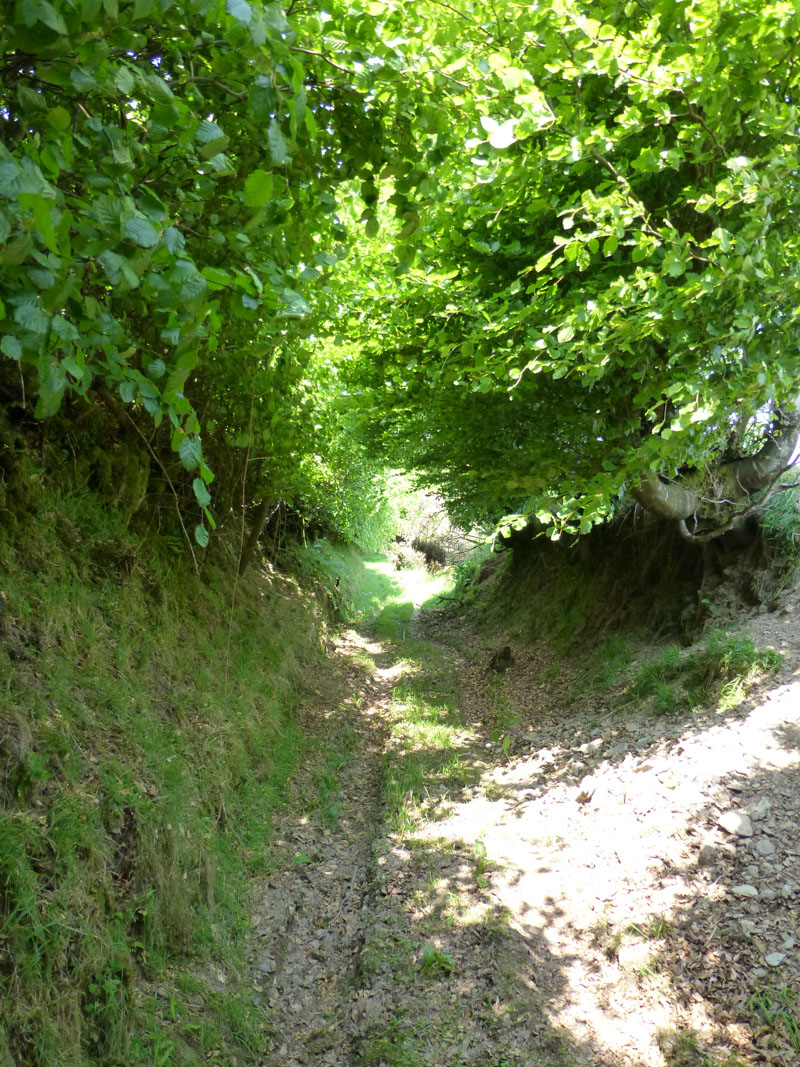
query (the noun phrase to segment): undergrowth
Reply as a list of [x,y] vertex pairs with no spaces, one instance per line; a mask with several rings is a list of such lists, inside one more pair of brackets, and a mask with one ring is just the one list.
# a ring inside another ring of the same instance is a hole
[[628,688],[630,695],[638,699],[654,698],[657,711],[668,713],[705,705],[715,699],[720,710],[726,710],[740,702],[750,685],[762,675],[776,670],[782,662],[781,654],[771,649],[757,649],[751,640],[743,635],[718,629],[710,631],[701,643],[689,650],[682,650],[676,643],[665,646],[657,657],[651,659],[636,671]]
[[225,571],[208,558],[199,577],[164,540],[133,538],[114,509],[105,510],[94,494],[44,495],[14,536],[0,541],[0,918],[0,1064],[48,1066],[258,1063],[264,1047],[265,1012],[244,980],[243,946],[248,925],[246,881],[266,865],[272,813],[281,801],[282,787],[308,745],[291,715],[303,672],[318,654],[319,607],[294,581],[254,574],[239,584],[235,616],[229,621],[231,590]]

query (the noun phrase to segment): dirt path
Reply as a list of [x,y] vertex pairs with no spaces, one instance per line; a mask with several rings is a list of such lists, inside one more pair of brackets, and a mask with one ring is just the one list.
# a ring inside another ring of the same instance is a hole
[[276,869],[264,881],[257,896],[252,955],[255,988],[265,995],[269,1010],[273,1053],[264,1066],[341,1065],[360,1062],[354,1042],[351,1002],[358,984],[372,866],[371,848],[375,827],[381,820],[381,770],[392,673],[378,665],[386,656],[381,646],[350,630],[340,635],[331,651],[330,671],[320,680],[323,688],[305,711],[309,733],[320,740],[322,752],[293,781],[289,809],[275,824]]
[[784,647],[784,671],[752,699],[723,713],[667,718],[599,702],[545,661],[520,654],[503,675],[491,674],[469,631],[441,618],[398,647],[375,645],[352,631],[342,636],[335,654],[340,691],[336,700],[322,699],[307,712],[324,731],[328,763],[311,767],[295,783],[298,814],[284,816],[276,830],[281,860],[265,883],[256,915],[253,960],[256,982],[270,1005],[274,1052],[264,1065],[396,1065],[412,1067],[732,1067],[738,1064],[800,1064],[798,915],[800,902],[800,646],[789,616],[757,620],[756,639]]

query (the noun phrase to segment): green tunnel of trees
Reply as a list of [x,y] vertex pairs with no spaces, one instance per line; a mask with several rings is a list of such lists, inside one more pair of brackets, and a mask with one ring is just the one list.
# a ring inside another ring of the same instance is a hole
[[[611,517],[626,488],[700,538],[735,519],[788,465],[796,438],[798,390],[797,82],[800,77],[800,14],[788,1],[550,0],[543,4],[377,0],[312,5],[227,0],[13,0],[0,29],[0,391],[13,420],[61,418],[76,426],[98,407],[151,458],[179,497],[182,523],[200,547],[235,502],[251,509],[254,529],[281,501],[302,520],[366,546],[384,534],[380,472],[389,465],[417,471],[463,523],[536,520],[558,531],[586,532]],[[143,493],[126,471],[114,472],[119,497],[133,514]],[[745,485],[735,463],[748,456],[770,458]],[[689,508],[663,502],[689,474]]]

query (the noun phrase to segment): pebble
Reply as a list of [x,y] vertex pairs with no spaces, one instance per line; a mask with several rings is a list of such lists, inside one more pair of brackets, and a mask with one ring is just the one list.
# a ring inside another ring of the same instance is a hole
[[738,896],[742,897],[755,898],[759,897],[759,892],[757,888],[749,884],[742,884],[732,887],[731,891]]
[[761,836],[755,840],[755,849],[762,855],[771,855],[775,853],[776,849],[769,837]]
[[757,802],[749,806],[747,810],[748,813],[752,818],[757,819],[762,818],[771,809],[771,802],[769,798],[765,796],[760,798]]
[[711,867],[715,866],[719,858],[719,853],[716,847],[712,843],[708,842],[701,846],[698,858],[698,865],[702,867]]
[[747,813],[741,810],[732,810],[725,813],[718,818],[718,825],[729,833],[744,837],[751,837],[753,833],[752,823]]
[[765,957],[765,962],[772,967],[778,967],[786,958],[785,954],[780,952],[773,952]]
[[607,751],[607,755],[611,757],[615,757],[629,752],[629,745],[623,742],[621,742],[611,747]]

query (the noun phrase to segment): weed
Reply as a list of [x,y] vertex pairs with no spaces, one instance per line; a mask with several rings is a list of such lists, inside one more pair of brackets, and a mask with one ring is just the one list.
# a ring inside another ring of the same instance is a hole
[[704,1057],[700,1049],[696,1035],[691,1030],[680,1030],[664,1029],[656,1033],[656,1042],[664,1057],[667,1067],[704,1067]]
[[661,915],[651,916],[649,920],[642,924],[631,924],[628,928],[629,933],[646,940],[661,940],[669,937],[672,931],[669,922]]
[[786,986],[761,989],[751,996],[748,1003],[750,1012],[759,1019],[764,1026],[782,1034],[796,1051],[800,1052],[800,1025],[797,1014],[797,994]]
[[[255,576],[241,585],[226,651],[230,592],[226,576],[209,556],[202,581],[161,541],[132,556],[131,536],[116,511],[103,508],[94,495],[43,498],[36,516],[14,542],[0,535],[3,584],[0,666],[4,678],[0,719],[0,922],[4,931],[0,944],[0,1061],[7,1044],[14,1062],[70,1067],[98,1061],[136,1066],[177,1062],[232,1062],[245,1054],[256,1061],[263,1046],[263,1022],[245,982],[244,935],[249,922],[246,885],[267,860],[272,812],[280,805],[285,782],[308,746],[291,714],[306,665],[318,654],[315,604],[293,580]],[[203,981],[191,995],[179,986],[187,971],[212,960],[227,977],[224,998]],[[173,1007],[139,993],[144,976],[174,997]],[[343,751],[330,753],[334,780]]]
[[786,566],[793,570],[800,566],[800,510],[798,510],[798,490],[785,489],[771,496],[761,516],[761,524],[766,534],[767,540],[773,551]]
[[438,972],[448,975],[451,974],[454,968],[454,962],[452,958],[449,954],[441,952],[431,940],[423,945],[420,967],[424,975],[430,976]]
[[685,653],[675,643],[665,646],[659,655],[640,668],[634,677],[630,692],[638,698],[654,697],[659,712],[670,713],[691,709],[710,700],[715,693],[721,710],[726,710],[742,700],[748,688],[761,674],[776,670],[782,662],[781,654],[771,649],[758,650],[750,640],[742,635],[717,629],[711,631],[700,645]]
[[476,882],[479,888],[486,888],[488,884],[486,874],[488,867],[487,852],[485,842],[481,839],[477,839],[473,847],[474,863],[474,867]]
[[338,732],[335,741],[325,743],[315,777],[315,794],[313,803],[328,824],[333,826],[337,823],[341,813],[341,805],[338,799],[342,791],[340,773],[347,764],[353,750],[356,735],[352,728],[344,724]]
[[603,643],[598,651],[597,656],[599,667],[600,684],[606,688],[612,686],[630,661],[630,648],[628,638],[623,634],[615,634]]

